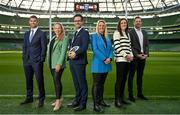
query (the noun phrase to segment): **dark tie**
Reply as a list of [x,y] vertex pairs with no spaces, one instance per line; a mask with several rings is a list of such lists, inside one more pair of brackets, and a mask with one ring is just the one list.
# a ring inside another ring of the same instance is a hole
[[34,35],[34,30],[31,30],[31,31],[29,39],[30,44],[32,40]]

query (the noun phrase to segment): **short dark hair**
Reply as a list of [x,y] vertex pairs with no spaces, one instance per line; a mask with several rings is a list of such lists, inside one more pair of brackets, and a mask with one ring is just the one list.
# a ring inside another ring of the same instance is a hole
[[38,20],[37,16],[33,15],[29,17],[29,19],[33,18],[37,20]]
[[137,19],[141,19],[141,17],[140,16],[136,16],[134,19],[134,21]]
[[77,14],[73,16],[73,21],[75,17],[80,17],[82,22],[83,20],[84,22],[84,19],[82,15],[81,14]]

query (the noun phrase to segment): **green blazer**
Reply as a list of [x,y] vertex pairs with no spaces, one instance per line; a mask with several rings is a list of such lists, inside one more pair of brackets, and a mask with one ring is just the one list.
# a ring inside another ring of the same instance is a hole
[[[66,37],[62,40],[55,40],[55,42],[53,46],[53,48],[51,54],[50,53],[50,45],[48,47],[48,57],[47,55],[48,59],[48,62],[49,66],[51,69],[56,68],[54,67],[58,64],[60,64],[62,68],[65,68],[66,64],[66,57],[69,41],[70,40]],[[56,38],[57,37],[52,37],[54,38],[50,41],[49,45],[51,42],[52,40]],[[50,57],[51,55],[51,59],[50,61]],[[51,68],[50,66],[51,64]]]

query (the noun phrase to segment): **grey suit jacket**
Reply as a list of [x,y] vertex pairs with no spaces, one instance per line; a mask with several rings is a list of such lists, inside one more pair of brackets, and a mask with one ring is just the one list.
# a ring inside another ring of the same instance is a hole
[[[130,35],[131,41],[131,45],[133,54],[137,59],[137,55],[142,53],[141,50],[139,39],[137,34],[134,28],[132,29],[131,29],[129,33]],[[149,42],[147,38],[148,36],[147,37],[147,32],[144,30],[142,30],[143,36],[143,46],[144,54],[148,55],[149,57]]]

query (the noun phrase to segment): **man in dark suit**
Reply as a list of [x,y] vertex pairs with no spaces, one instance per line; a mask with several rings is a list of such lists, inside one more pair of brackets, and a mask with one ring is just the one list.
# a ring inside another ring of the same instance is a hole
[[21,105],[31,103],[33,102],[33,76],[35,72],[35,74],[38,86],[39,94],[39,100],[38,107],[42,107],[44,105],[45,93],[44,84],[43,67],[43,63],[45,60],[46,53],[47,47],[47,38],[44,32],[39,29],[38,26],[38,20],[36,16],[32,16],[29,18],[30,30],[26,32],[24,36],[23,53],[22,55],[23,59],[23,63],[25,75],[26,81],[26,88],[27,94],[26,92],[26,97],[25,101],[22,102]]
[[88,31],[87,31],[82,27],[83,23],[83,19],[82,15],[78,14],[76,14],[73,18],[75,27],[76,29],[76,33],[75,31],[74,36],[70,42],[69,52],[68,56],[69,60],[70,68],[72,75],[75,88],[76,93],[75,98],[72,103],[68,104],[68,107],[70,107],[74,108],[75,111],[81,111],[87,108],[86,107],[86,106],[88,94],[88,90],[86,78],[86,66],[88,62],[87,59],[87,52],[89,41],[89,35]]
[[134,59],[131,63],[130,72],[129,71],[128,82],[129,100],[133,102],[135,102],[135,98],[133,96],[133,78],[136,71],[137,75],[137,97],[144,100],[147,100],[147,98],[143,95],[142,90],[143,78],[143,74],[145,66],[146,58],[148,57],[149,53],[149,47],[148,49],[149,43],[147,38],[147,34],[146,31],[142,30],[141,27],[142,24],[141,19],[140,17],[135,17],[134,22],[134,27],[130,32],[131,43],[133,54],[135,58]]

